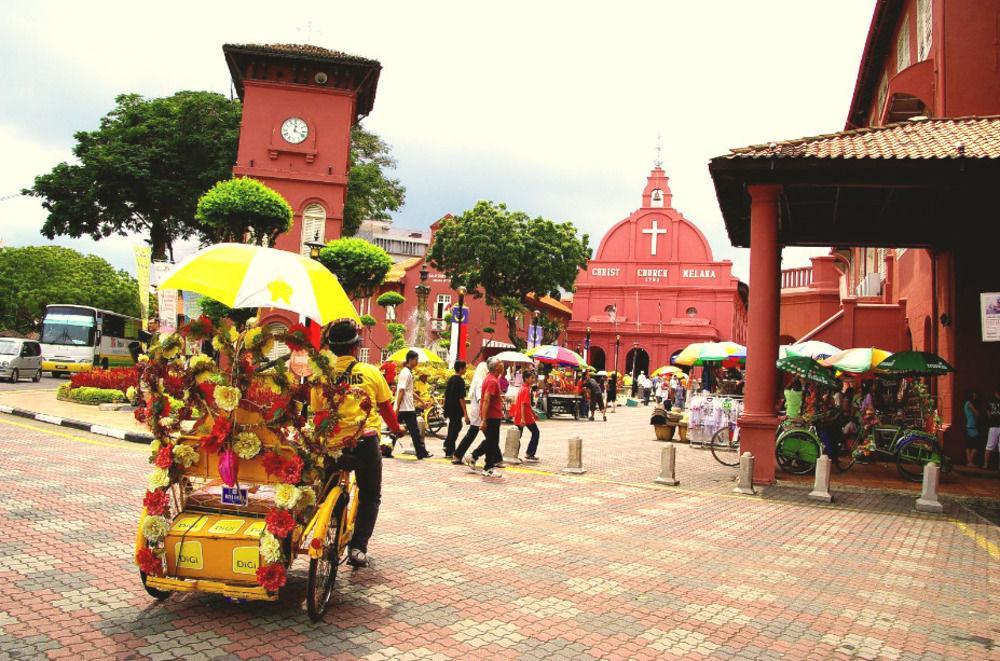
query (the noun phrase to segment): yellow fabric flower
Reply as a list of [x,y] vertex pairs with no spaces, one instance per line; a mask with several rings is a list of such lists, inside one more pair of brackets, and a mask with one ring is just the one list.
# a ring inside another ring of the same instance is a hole
[[149,492],[159,488],[169,486],[170,480],[168,469],[161,468],[157,468],[149,475],[147,483]]
[[254,327],[246,331],[244,338],[245,345],[251,347],[257,342],[262,334],[262,329],[258,327]]
[[212,340],[212,344],[213,348],[217,351],[222,351],[224,347],[223,343],[219,336],[214,336]]
[[214,397],[217,404],[224,411],[230,412],[238,407],[241,396],[241,392],[237,387],[231,386],[224,386],[220,385],[215,388],[214,393]]
[[169,529],[169,525],[165,518],[161,516],[148,516],[143,520],[142,529],[142,533],[145,539],[150,543],[158,543],[166,536]]
[[266,564],[276,563],[281,561],[281,542],[273,535],[269,532],[265,532],[260,536],[259,547],[260,553]]
[[314,490],[310,487],[300,488],[300,502],[306,507],[310,507],[316,504],[316,495]]
[[254,458],[260,453],[261,447],[261,442],[258,436],[252,432],[242,432],[237,435],[233,445],[233,449],[240,458],[248,460]]
[[158,453],[162,445],[161,440],[155,439],[150,443],[149,448],[150,452],[154,455]]
[[206,366],[214,366],[214,362],[211,357],[204,354],[194,354],[189,360],[188,365],[189,369],[194,369]]
[[230,326],[228,329],[228,338],[231,343],[235,343],[239,336],[239,333],[235,327],[236,326]]
[[149,356],[145,354],[141,354],[138,359],[139,362],[148,362],[149,360]]
[[275,489],[275,502],[277,506],[286,509],[293,509],[299,501],[301,497],[301,491],[293,485],[285,483],[281,483]]
[[192,466],[198,462],[200,458],[199,453],[191,446],[183,444],[179,444],[174,446],[172,453],[175,461],[185,468]]
[[162,354],[165,359],[172,359],[179,355],[181,348],[180,342],[177,342],[175,337],[170,335],[165,342]]

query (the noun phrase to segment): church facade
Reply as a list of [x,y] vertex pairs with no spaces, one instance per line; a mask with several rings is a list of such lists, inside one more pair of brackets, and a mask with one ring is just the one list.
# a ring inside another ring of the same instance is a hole
[[612,227],[603,238],[595,254],[577,278],[571,318],[567,330],[567,347],[587,353],[588,361],[598,369],[645,372],[670,363],[671,358],[692,342],[731,340],[745,345],[747,318],[747,286],[732,275],[732,264],[729,260],[715,261],[709,243],[699,229],[672,206],[672,196],[664,170],[656,163],[643,190],[641,207]]

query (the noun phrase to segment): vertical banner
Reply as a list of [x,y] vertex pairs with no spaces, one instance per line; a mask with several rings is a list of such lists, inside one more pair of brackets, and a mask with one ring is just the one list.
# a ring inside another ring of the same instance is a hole
[[159,283],[163,281],[174,265],[167,262],[156,262],[151,265],[152,273],[152,282],[157,288],[159,334],[169,334],[176,330],[178,307],[178,290],[166,290],[159,287]]
[[468,326],[469,308],[464,306],[462,307],[455,306],[451,311],[452,316],[451,343],[449,349],[449,361],[452,366],[456,360],[466,360],[466,347]]
[[137,271],[138,292],[141,321],[143,330],[148,330],[149,308],[150,273],[151,253],[151,247],[143,245],[135,245],[134,249]]
[[542,345],[543,331],[541,325],[536,323],[529,325],[528,331],[527,346],[528,350]]

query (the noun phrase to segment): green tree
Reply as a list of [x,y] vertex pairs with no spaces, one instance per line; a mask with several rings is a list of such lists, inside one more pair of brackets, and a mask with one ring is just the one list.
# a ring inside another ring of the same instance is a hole
[[136,317],[140,315],[137,280],[124,271],[114,269],[105,259],[92,255],[84,255],[72,249],[54,246],[34,246],[30,247],[0,249],[0,281],[3,285],[0,295],[0,327],[25,333],[33,329],[33,321],[41,319],[45,306],[59,303],[86,305]]
[[209,190],[198,200],[195,217],[199,224],[198,231],[203,243],[237,242],[241,243],[248,239],[253,243],[271,247],[279,235],[292,227],[293,209],[280,194],[255,179],[241,177],[219,182]]
[[392,353],[407,346],[405,340],[404,334],[406,329],[403,324],[391,322],[386,325],[387,330],[390,333],[391,341],[385,348],[388,353]]
[[337,277],[349,298],[354,299],[370,296],[383,281],[392,265],[392,259],[384,249],[357,238],[343,238],[329,242],[319,253],[318,260]]
[[362,221],[368,219],[386,220],[390,218],[389,212],[399,210],[405,202],[405,188],[397,178],[387,177],[386,171],[396,168],[396,160],[391,156],[391,147],[377,135],[367,131],[359,124],[352,129],[349,163],[349,180],[343,215],[342,235],[346,237],[356,233]]
[[198,197],[217,181],[229,178],[235,161],[241,114],[240,103],[211,92],[183,91],[166,98],[147,99],[135,93],[116,96],[116,106],[100,122],[98,130],[76,132],[74,152],[79,164],[60,163],[47,174],[40,175],[24,193],[42,198],[42,204],[49,214],[41,233],[51,239],[58,235],[90,236],[96,240],[113,235],[143,234],[151,245],[153,259],[164,259],[171,252],[174,240],[192,236],[197,228],[195,213]]
[[510,341],[520,347],[524,343],[517,335],[516,317],[522,312],[526,294],[549,295],[558,298],[561,290],[572,290],[578,270],[584,267],[591,254],[588,235],[578,236],[575,226],[569,222],[557,223],[541,217],[532,218],[522,211],[509,211],[505,205],[482,200],[471,209],[456,217],[445,220],[437,231],[429,252],[429,263],[449,277],[453,289],[464,284],[475,297],[485,295],[488,304],[499,308],[506,318]]
[[215,299],[205,296],[199,301],[200,313],[208,317],[216,324],[223,318],[228,318],[236,322],[238,326],[242,326],[247,320],[254,316],[257,312],[257,308],[244,308],[234,309]]

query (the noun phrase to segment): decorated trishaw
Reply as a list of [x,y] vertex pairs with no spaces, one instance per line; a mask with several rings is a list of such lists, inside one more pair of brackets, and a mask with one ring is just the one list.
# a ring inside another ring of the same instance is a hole
[[[373,405],[364,393],[339,380],[332,353],[314,348],[303,325],[276,334],[250,320],[242,330],[226,319],[216,325],[204,317],[159,340],[139,362],[141,406],[136,415],[147,423],[153,435],[149,459],[151,467],[135,542],[135,558],[144,587],[155,598],[164,599],[174,592],[206,592],[243,600],[276,600],[296,556],[308,557],[307,611],[314,620],[322,618],[331,597],[338,566],[345,558],[358,503],[353,475],[337,463],[343,451],[356,443],[365,419],[357,422],[357,429],[342,429],[338,410],[349,397],[366,413]],[[334,320],[339,311],[354,310],[333,276],[323,282],[323,297],[333,297],[312,309],[320,320]],[[297,287],[306,289],[291,271],[260,279],[264,291],[278,282],[287,296],[274,307],[309,307],[291,293]],[[188,277],[174,277],[174,287],[220,295],[219,287],[212,289],[188,271]],[[285,344],[298,359],[294,374],[283,359],[269,360],[275,341]],[[210,338],[218,359],[202,354],[185,357],[184,345],[197,345]],[[247,295],[243,301],[235,297],[222,301],[235,307],[254,307],[261,297]],[[275,260],[302,259],[286,253]],[[173,273],[184,275],[185,261]],[[309,271],[309,264],[289,263]]]

